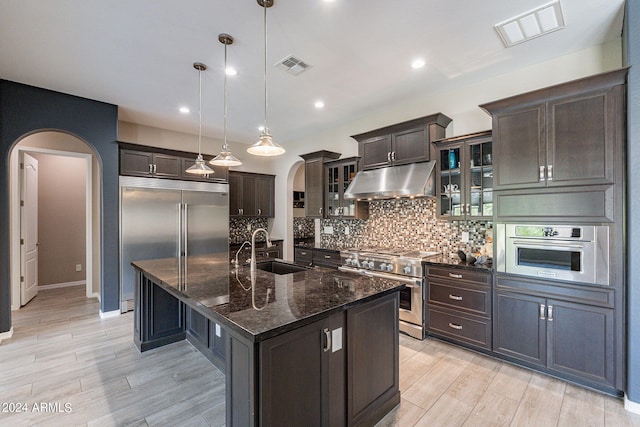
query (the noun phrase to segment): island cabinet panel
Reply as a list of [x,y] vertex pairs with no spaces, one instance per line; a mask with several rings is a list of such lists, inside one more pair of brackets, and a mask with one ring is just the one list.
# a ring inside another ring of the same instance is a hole
[[209,319],[191,307],[185,306],[185,323],[187,335],[187,339],[221,371],[225,373],[225,331],[219,323]]
[[344,372],[345,368],[344,329],[344,314],[340,313],[330,317],[260,343],[260,387],[262,391],[260,406],[260,425],[265,426],[336,426],[345,425],[344,395],[345,385]]
[[181,302],[170,294],[155,284],[141,272],[135,277],[137,282],[135,299],[136,309],[134,324],[134,342],[141,351],[145,351],[157,347],[173,342],[185,339],[184,311]]
[[[613,291],[588,286],[586,292],[581,292],[578,285],[566,288],[552,282],[527,279],[520,280],[514,277],[501,276],[496,279],[497,290],[494,294],[494,342],[492,351],[540,368],[544,371],[590,386],[605,390],[622,389],[621,380],[616,378],[619,367],[616,360],[615,323],[614,309],[609,306]],[[520,293],[528,287],[530,293]],[[590,303],[578,303],[582,300]]]
[[348,363],[347,394],[347,425],[373,425],[400,401],[399,382],[399,343],[398,328],[399,298],[397,293],[387,297],[358,306],[347,312],[348,339],[347,344]]

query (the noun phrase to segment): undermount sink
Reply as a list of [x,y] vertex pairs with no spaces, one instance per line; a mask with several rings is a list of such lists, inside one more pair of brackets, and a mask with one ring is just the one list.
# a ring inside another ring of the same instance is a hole
[[266,261],[264,262],[260,262],[256,264],[256,268],[260,270],[280,275],[284,275],[308,270],[309,268],[279,261]]

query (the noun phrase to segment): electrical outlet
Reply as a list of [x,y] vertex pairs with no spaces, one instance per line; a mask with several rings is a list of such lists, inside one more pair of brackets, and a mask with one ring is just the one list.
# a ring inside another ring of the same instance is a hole
[[469,242],[469,232],[465,231],[461,233],[461,240],[464,244],[465,243]]
[[251,231],[251,223],[248,223],[247,226],[247,231]]
[[350,228],[347,226],[345,226],[344,230],[344,234],[347,235],[351,234],[350,233]]
[[303,227],[302,224],[299,224],[298,227],[298,231],[302,231]]
[[333,234],[334,231],[332,226],[324,226],[323,233],[326,234]]
[[82,264],[76,264],[75,269],[76,272],[81,272],[82,270]]

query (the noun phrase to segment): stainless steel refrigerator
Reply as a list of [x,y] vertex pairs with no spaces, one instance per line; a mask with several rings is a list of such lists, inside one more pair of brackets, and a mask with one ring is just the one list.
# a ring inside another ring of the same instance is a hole
[[228,226],[229,222],[228,202],[228,184],[221,183],[196,182],[120,176],[120,290],[121,312],[132,311],[135,286],[135,271],[131,265],[131,261],[165,258],[174,258],[179,272],[181,283],[188,283],[189,273],[187,266],[189,257],[205,256],[228,264]]

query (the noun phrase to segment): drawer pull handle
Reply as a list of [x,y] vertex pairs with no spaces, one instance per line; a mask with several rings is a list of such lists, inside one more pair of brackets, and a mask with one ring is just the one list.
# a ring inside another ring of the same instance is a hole
[[324,258],[327,259],[331,259],[331,256],[329,255],[324,255]]
[[456,324],[450,322],[448,325],[450,328],[458,330],[462,330],[464,326]]
[[464,275],[460,274],[449,273],[448,276],[452,278],[455,278],[460,279],[464,277],[462,276]]
[[326,352],[330,350],[332,345],[331,340],[331,331],[327,328],[323,329],[324,336],[323,351]]
[[300,254],[304,256],[305,255],[307,255],[307,252],[301,251]]
[[449,295],[449,299],[457,301],[462,301],[463,299],[463,297],[450,294]]

